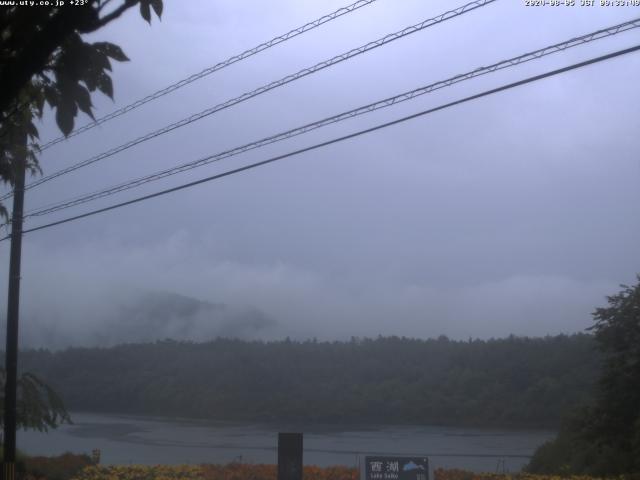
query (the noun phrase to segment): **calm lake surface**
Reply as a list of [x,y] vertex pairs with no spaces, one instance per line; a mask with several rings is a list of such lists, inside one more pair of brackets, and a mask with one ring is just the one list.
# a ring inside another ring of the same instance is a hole
[[419,426],[317,426],[248,424],[148,417],[79,413],[72,413],[73,425],[66,425],[47,433],[18,432],[18,448],[30,454],[51,455],[67,452],[90,453],[92,449],[100,449],[102,464],[185,464],[241,462],[277,464],[277,431],[293,431],[304,432],[304,463],[323,466],[334,465],[356,466],[364,455],[387,454],[429,456],[432,467],[461,468],[477,471],[517,471],[526,463],[536,447],[555,436],[553,432],[517,430]]

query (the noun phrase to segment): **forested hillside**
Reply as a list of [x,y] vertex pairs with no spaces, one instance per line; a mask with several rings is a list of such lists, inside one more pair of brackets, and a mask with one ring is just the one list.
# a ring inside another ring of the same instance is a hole
[[55,352],[41,350],[21,353],[21,369],[38,374],[59,392],[70,410],[198,417],[227,420],[374,423],[401,423],[555,427],[563,414],[589,396],[599,371],[600,358],[591,336],[580,335],[539,338],[510,338],[484,341],[452,341],[446,338],[419,340],[393,337],[372,339],[353,339],[349,342],[248,342],[226,339],[203,343],[165,341],[146,344],[131,344],[108,348],[76,348]]

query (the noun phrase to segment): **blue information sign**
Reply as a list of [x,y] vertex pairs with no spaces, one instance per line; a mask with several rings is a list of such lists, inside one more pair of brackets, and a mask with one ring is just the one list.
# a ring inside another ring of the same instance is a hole
[[365,480],[429,480],[429,470],[427,457],[408,457],[374,456],[365,456]]

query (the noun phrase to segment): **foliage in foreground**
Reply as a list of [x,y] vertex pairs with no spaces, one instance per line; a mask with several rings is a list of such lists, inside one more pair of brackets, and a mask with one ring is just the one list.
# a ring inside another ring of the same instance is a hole
[[[129,60],[119,46],[108,42],[86,43],[81,35],[97,31],[118,18],[127,10],[139,4],[141,16],[151,24],[151,9],[160,18],[163,8],[162,0],[125,0],[116,5],[109,0],[82,0],[80,9],[67,6],[39,5],[32,5],[28,8],[15,2],[3,2],[0,14],[0,180],[13,186],[22,168],[33,175],[41,173],[38,160],[40,151],[38,130],[36,120],[41,119],[47,103],[55,112],[56,123],[66,137],[73,129],[76,116],[80,110],[94,119],[91,94],[97,90],[113,99],[111,60],[124,61]],[[0,218],[8,219],[8,212],[0,200]]]
[[[91,466],[86,468],[73,478],[73,480],[199,480],[277,480],[277,469],[276,465],[230,463],[226,465],[214,465],[210,464],[198,466],[181,465],[177,466],[158,465],[154,466]],[[343,467],[325,467],[305,466],[303,473],[304,480],[357,480],[359,476],[357,468]]]
[[563,474],[618,475],[633,472],[640,477],[640,275],[636,286],[623,286],[619,293],[608,298],[608,307],[597,309],[593,315],[596,324],[591,328],[595,333],[596,343],[603,356],[604,363],[593,404],[582,408],[566,419],[556,439],[541,446],[536,452],[527,468],[529,472],[542,473],[554,472]]
[[[68,453],[57,457],[30,457],[23,460],[26,467],[21,476],[22,480],[277,480],[277,465],[231,463],[224,465],[211,464],[197,465],[157,465],[153,466],[135,465],[124,465],[104,466],[92,464],[90,458],[85,455],[76,455]],[[526,473],[505,474],[487,473],[477,473],[456,469],[435,469],[433,480],[592,480],[598,478],[582,475],[546,475]],[[324,467],[304,466],[303,480],[358,480],[359,476],[357,468],[340,466]],[[609,477],[609,480],[640,480],[640,476],[625,476]]]
[[[502,474],[494,473],[476,473],[468,471],[456,469],[435,469],[433,480],[562,480],[593,480],[598,477],[593,477],[582,475],[546,475],[527,473]],[[628,476],[621,476],[617,477],[609,477],[609,480],[636,480],[640,477]]]
[[[71,423],[71,419],[60,396],[48,385],[31,373],[24,373],[17,378],[16,419],[18,428],[46,431],[51,428],[55,428],[60,424]],[[0,426],[2,426],[4,417],[4,398],[6,375],[4,368],[0,368]]]
[[[276,465],[230,463],[226,465],[212,465],[190,466],[186,465],[172,466],[161,465],[155,466],[90,466],[81,471],[73,480],[212,480],[277,480],[277,469]],[[455,469],[436,469],[432,480],[558,480],[562,479],[577,480],[594,480],[595,477],[584,476],[554,475],[542,475],[527,473],[508,474],[478,473]],[[360,477],[357,468],[349,467],[328,467],[304,466],[303,480],[356,480]],[[638,480],[640,477],[626,476],[610,477],[610,480]]]
[[24,480],[69,480],[80,473],[84,469],[94,464],[90,456],[67,453],[62,455],[53,457],[36,456],[24,457],[20,460],[20,464],[18,470]]

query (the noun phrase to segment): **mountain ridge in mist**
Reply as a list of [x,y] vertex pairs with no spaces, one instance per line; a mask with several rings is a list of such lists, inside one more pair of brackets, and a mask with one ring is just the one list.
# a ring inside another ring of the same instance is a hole
[[49,348],[58,349],[75,346],[93,347],[98,346],[108,347],[124,343],[151,342],[168,338],[189,341],[205,341],[221,336],[250,339],[260,332],[277,325],[276,321],[258,308],[250,306],[238,306],[211,302],[176,293],[163,291],[133,291],[109,293],[109,305],[92,308],[90,304],[76,308],[69,315],[64,307],[46,312],[28,312],[22,322],[21,343],[28,348]]

